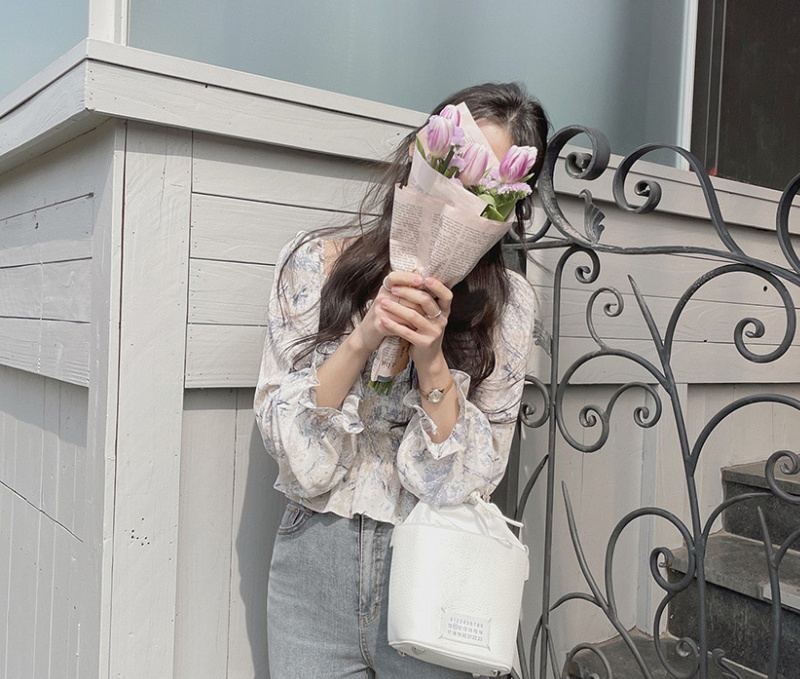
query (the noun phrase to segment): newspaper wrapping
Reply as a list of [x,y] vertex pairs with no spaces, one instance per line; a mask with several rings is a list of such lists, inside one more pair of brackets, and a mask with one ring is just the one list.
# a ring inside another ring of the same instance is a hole
[[[462,280],[474,267],[483,255],[495,245],[510,228],[514,216],[504,223],[479,216],[487,206],[483,200],[432,168],[415,147],[407,186],[395,186],[390,236],[390,264],[393,270],[418,272],[425,276],[434,276],[450,287]],[[409,361],[408,342],[397,337],[388,337],[381,343],[372,366],[371,379],[373,386],[390,385],[395,376],[404,370]],[[481,143],[491,148],[465,105],[460,103],[461,119],[467,143]],[[497,158],[491,153],[490,160],[491,168],[499,165]],[[424,134],[419,136],[424,148]]]

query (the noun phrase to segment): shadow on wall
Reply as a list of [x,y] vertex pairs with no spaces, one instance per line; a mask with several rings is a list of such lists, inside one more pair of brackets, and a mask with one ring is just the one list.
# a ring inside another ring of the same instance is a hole
[[266,607],[268,574],[274,539],[285,504],[284,496],[273,488],[277,475],[277,465],[266,452],[259,432],[253,423],[249,436],[248,462],[242,513],[239,521],[236,542],[240,580],[239,591],[246,621],[247,634],[252,656],[254,676],[268,678],[267,615]]

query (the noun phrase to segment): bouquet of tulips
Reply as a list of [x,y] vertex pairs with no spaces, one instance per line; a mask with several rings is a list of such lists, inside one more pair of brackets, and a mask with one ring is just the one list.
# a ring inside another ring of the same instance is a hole
[[[394,270],[416,271],[422,274],[435,276],[451,287],[464,278],[484,255],[508,231],[517,201],[532,193],[528,181],[537,156],[537,148],[512,146],[499,161],[464,103],[457,106],[447,106],[437,115],[431,116],[427,124],[417,135],[408,184],[396,186],[390,236],[390,263]],[[384,339],[373,362],[370,385],[379,393],[389,393],[394,378],[408,363],[408,344],[398,337]]]
[[535,147],[523,146],[512,146],[498,165],[492,164],[497,161],[488,144],[477,142],[467,143],[465,133],[461,126],[462,114],[458,107],[450,105],[444,108],[440,114],[432,116],[423,131],[427,144],[423,143],[419,134],[416,139],[417,149],[430,166],[445,177],[451,179],[460,186],[481,198],[487,204],[480,216],[493,220],[505,222],[513,212],[517,202],[531,193],[531,187],[526,183],[531,177],[531,170],[537,158],[538,151]]

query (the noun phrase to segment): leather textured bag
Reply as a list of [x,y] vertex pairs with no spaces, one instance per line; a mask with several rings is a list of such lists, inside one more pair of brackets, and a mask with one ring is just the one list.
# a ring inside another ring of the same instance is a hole
[[388,631],[389,644],[400,652],[430,663],[471,673],[475,676],[500,676],[511,671],[514,660],[523,589],[529,573],[528,549],[508,528],[507,523],[522,526],[505,517],[496,506],[485,501],[476,493],[463,505],[438,507],[420,501],[405,521],[393,530],[389,594]]

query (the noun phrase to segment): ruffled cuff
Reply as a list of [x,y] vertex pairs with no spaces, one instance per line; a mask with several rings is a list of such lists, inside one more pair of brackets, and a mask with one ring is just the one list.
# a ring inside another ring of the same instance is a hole
[[316,421],[327,419],[329,425],[349,434],[357,434],[363,432],[364,426],[359,414],[360,403],[363,398],[363,388],[360,380],[357,380],[344,399],[339,409],[318,406],[316,388],[320,385],[317,373],[318,367],[322,365],[335,348],[330,342],[316,348],[313,353],[311,365],[308,369],[292,374],[298,377],[297,389],[299,393],[297,401],[299,408],[307,410]]
[[449,437],[438,444],[430,438],[438,432],[437,426],[424,409],[420,392],[418,388],[413,388],[404,396],[403,404],[415,410],[418,419],[418,423],[428,452],[434,459],[438,460],[458,453],[466,449],[466,434],[467,430],[466,419],[468,409],[467,404],[467,396],[470,384],[470,376],[462,371],[452,369],[451,373],[459,403],[459,414]]

